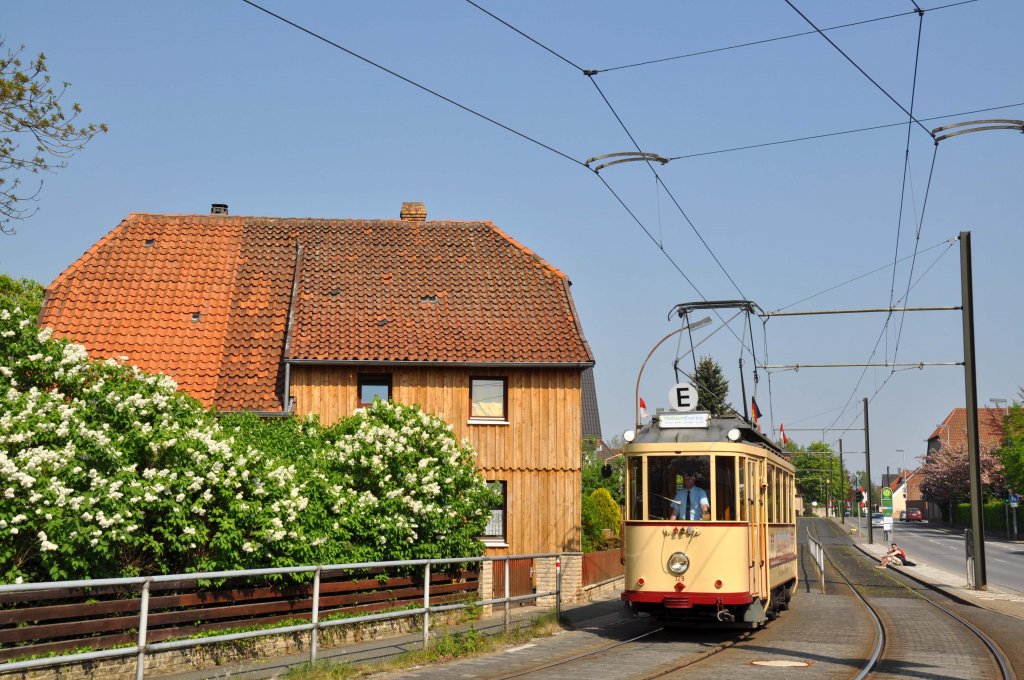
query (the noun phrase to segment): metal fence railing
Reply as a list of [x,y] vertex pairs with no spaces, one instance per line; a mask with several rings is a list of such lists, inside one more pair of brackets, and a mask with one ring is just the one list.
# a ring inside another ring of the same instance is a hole
[[807,532],[808,544],[808,548],[818,568],[819,572],[820,585],[821,593],[825,594],[825,569],[824,564],[825,560],[824,551],[821,543],[812,536],[809,526]]
[[[145,674],[145,659],[147,654],[267,636],[307,632],[310,636],[310,663],[317,660],[319,632],[330,627],[418,616],[423,616],[422,632],[424,649],[430,644],[430,615],[435,613],[486,605],[504,605],[504,622],[507,630],[511,624],[510,605],[515,602],[554,596],[559,616],[561,607],[561,561],[558,553],[492,556],[308,566],[100,579],[0,585],[0,595],[60,588],[97,588],[107,586],[141,586],[141,594],[137,625],[137,643],[131,646],[17,661],[0,664],[0,674],[88,661],[136,656],[136,679],[141,680]],[[283,626],[206,637],[156,642],[147,642],[147,627],[150,611],[150,586],[155,583],[184,582],[304,573],[313,575],[312,604],[309,623]],[[320,580],[324,573],[349,570],[405,567],[421,567],[423,571],[423,588],[422,607],[332,620],[320,620]],[[431,604],[431,569],[436,567],[488,562],[504,562],[504,595],[500,597],[484,597],[471,603]],[[553,589],[515,596],[510,596],[509,561],[514,560],[552,558],[554,563]]]

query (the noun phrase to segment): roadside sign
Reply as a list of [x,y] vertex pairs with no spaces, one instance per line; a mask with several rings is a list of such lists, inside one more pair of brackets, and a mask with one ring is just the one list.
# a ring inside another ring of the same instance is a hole
[[1020,498],[1017,494],[1011,494],[1009,497],[1009,501],[1012,508],[1017,508],[1019,504]]
[[893,509],[892,490],[888,487],[883,487],[881,491],[881,503],[883,515],[886,517],[891,517]]

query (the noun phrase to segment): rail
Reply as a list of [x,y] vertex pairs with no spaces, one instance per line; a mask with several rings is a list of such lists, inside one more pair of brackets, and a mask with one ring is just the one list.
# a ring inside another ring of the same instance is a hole
[[[503,605],[506,631],[511,625],[511,603],[555,596],[558,617],[561,613],[561,556],[557,553],[538,554],[468,557],[440,559],[353,563],[330,565],[304,566],[133,577],[0,585],[0,594],[64,588],[93,588],[103,586],[141,585],[141,603],[138,621],[138,640],[133,646],[25,660],[0,664],[0,674],[88,661],[136,656],[136,680],[145,678],[145,654],[274,635],[310,632],[310,663],[317,661],[319,631],[330,627],[423,615],[423,648],[430,645],[430,614],[485,605]],[[310,623],[277,627],[258,630],[154,643],[147,642],[150,585],[154,583],[192,581],[302,573],[311,573],[313,577],[313,596]],[[319,621],[321,575],[326,572],[395,567],[422,567],[424,577],[423,606],[418,608],[325,621]],[[504,596],[477,600],[471,605],[467,603],[430,605],[431,567],[485,562],[504,562]],[[509,560],[554,558],[555,562],[555,590],[510,596]]]
[[807,531],[807,536],[809,544],[809,549],[819,569],[820,588],[823,595],[826,592],[825,587],[825,582],[824,553],[822,545],[811,535],[809,525]]

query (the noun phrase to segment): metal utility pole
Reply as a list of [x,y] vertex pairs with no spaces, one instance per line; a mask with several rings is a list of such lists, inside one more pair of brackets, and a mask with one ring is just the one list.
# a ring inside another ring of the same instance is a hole
[[841,438],[839,441],[839,455],[840,471],[843,482],[843,493],[842,510],[840,514],[841,523],[845,524],[846,503],[849,493],[849,480],[845,472],[845,469],[843,461],[843,442]]
[[867,504],[867,521],[868,543],[873,545],[873,529],[871,520],[871,516],[873,512],[870,454],[869,420],[868,403],[868,399],[863,397],[863,414],[864,426],[865,448],[865,460],[867,480],[866,496]]
[[967,432],[970,478],[973,556],[973,588],[977,590],[987,590],[987,584],[984,545],[984,527],[979,435],[977,405],[977,391],[974,334],[973,299],[973,286],[970,232],[964,231],[960,233],[963,334]]

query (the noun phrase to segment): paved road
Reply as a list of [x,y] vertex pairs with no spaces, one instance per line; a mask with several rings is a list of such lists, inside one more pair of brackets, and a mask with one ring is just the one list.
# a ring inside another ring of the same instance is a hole
[[[922,561],[953,572],[966,574],[965,545],[963,530],[917,522],[906,523],[896,521],[894,525],[892,540],[896,542],[905,550],[912,561]],[[988,535],[986,542],[986,571],[988,583],[1024,593],[1024,542],[1009,541]],[[874,543],[882,544],[884,540],[881,530],[874,531]]]

